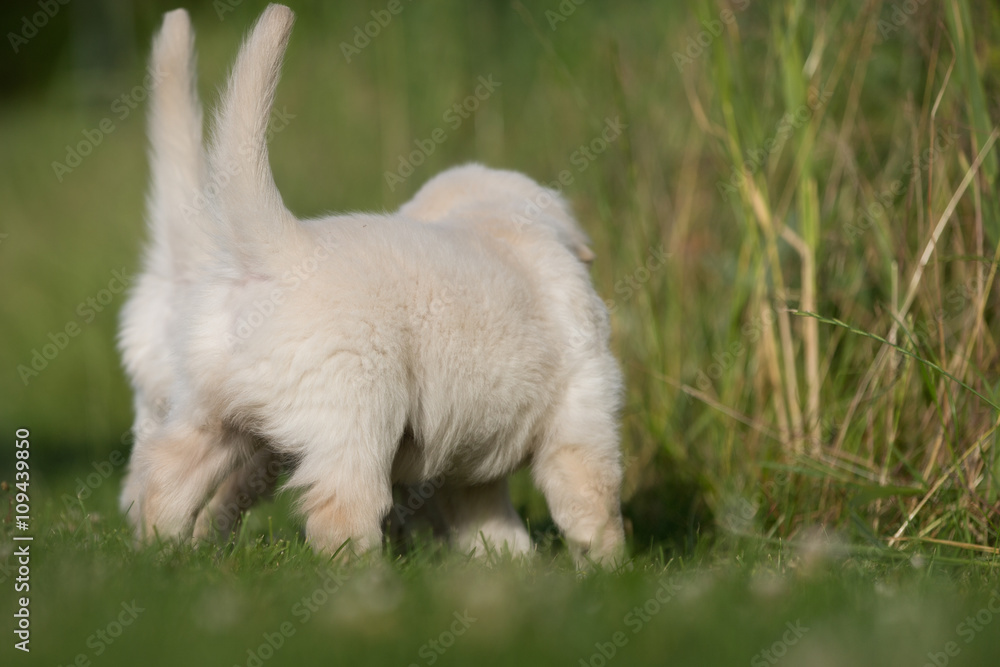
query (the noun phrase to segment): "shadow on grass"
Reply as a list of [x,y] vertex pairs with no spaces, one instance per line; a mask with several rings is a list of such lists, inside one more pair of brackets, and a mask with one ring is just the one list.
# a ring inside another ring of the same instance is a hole
[[623,503],[623,515],[634,553],[661,551],[685,555],[692,554],[705,537],[714,533],[714,516],[705,499],[704,489],[695,472],[673,461],[657,461],[651,467],[658,472],[653,479],[644,484]]

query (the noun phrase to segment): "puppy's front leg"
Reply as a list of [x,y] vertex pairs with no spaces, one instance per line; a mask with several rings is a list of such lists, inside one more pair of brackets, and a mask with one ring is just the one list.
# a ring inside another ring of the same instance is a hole
[[141,512],[140,537],[149,540],[157,536],[164,538],[182,538],[190,536],[197,513],[225,476],[230,474],[239,461],[248,455],[246,437],[226,430],[221,427],[198,427],[181,423],[170,423],[158,429],[145,442],[137,443],[135,464],[143,482],[139,503]]
[[546,498],[552,518],[562,532],[578,565],[582,566],[589,559],[600,564],[609,565],[624,559],[624,535],[620,507],[621,467],[615,450],[575,444],[550,443],[534,461],[533,472],[536,482]]

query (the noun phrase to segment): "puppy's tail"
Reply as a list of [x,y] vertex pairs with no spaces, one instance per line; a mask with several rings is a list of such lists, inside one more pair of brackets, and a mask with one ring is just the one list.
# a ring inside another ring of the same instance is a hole
[[294,17],[293,12],[284,5],[270,4],[243,43],[214,119],[213,139],[209,154],[209,189],[214,190],[213,223],[224,251],[231,255],[239,269],[257,271],[278,255],[302,233],[298,221],[285,207],[273,179],[268,160],[267,127],[280,74],[281,61],[289,39]]
[[202,227],[197,197],[205,171],[205,159],[202,148],[202,112],[196,89],[194,39],[188,14],[184,9],[178,9],[165,14],[162,26],[154,41],[150,66],[155,85],[151,91],[148,132],[150,143],[151,187],[147,202],[148,218],[152,239],[149,251],[150,269],[171,280],[197,267],[208,251],[209,240]]

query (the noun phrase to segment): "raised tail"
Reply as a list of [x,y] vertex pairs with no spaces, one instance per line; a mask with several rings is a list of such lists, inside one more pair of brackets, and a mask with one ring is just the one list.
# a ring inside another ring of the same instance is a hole
[[[147,244],[142,269],[122,309],[118,341],[127,374],[135,390],[136,417],[133,432],[137,438],[153,430],[161,422],[169,404],[169,392],[175,377],[170,349],[176,319],[173,315],[179,285],[188,280],[210,254],[211,237],[206,233],[195,203],[206,171],[202,141],[202,113],[196,90],[194,43],[189,17],[183,9],[166,14],[154,40],[149,67],[154,81],[149,100],[148,125],[151,183],[147,196],[147,221],[150,237]],[[135,517],[143,481],[131,471],[123,486],[122,509]]]
[[208,239],[199,218],[197,200],[205,175],[205,158],[202,145],[202,111],[196,87],[194,40],[189,17],[185,10],[179,9],[165,14],[162,26],[154,41],[150,66],[155,83],[151,93],[148,131],[150,143],[151,184],[147,204],[151,238],[148,268],[165,278],[172,280],[198,266],[207,251]]
[[299,233],[299,222],[285,207],[273,179],[269,164],[266,137],[269,118],[280,74],[281,62],[290,36],[294,15],[290,8],[272,3],[265,10],[242,45],[214,119],[212,144],[209,153],[209,173],[207,189],[211,195],[213,223],[225,249],[243,269],[259,271],[261,259],[274,256],[276,247],[285,246]]

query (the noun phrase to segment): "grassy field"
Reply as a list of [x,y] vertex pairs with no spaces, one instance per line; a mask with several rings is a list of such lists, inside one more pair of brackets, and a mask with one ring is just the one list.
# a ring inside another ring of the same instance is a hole
[[31,565],[33,635],[30,658],[3,646],[4,665],[72,665],[79,655],[84,665],[309,665],[313,664],[484,665],[640,665],[924,665],[936,657],[956,665],[993,665],[1000,648],[1000,577],[991,565],[941,560],[815,540],[799,546],[752,539],[730,540],[684,554],[638,553],[630,569],[581,577],[557,545],[546,546],[548,532],[535,530],[543,545],[531,563],[512,563],[501,555],[479,563],[424,543],[406,555],[387,554],[347,568],[332,568],[306,548],[282,506],[268,506],[252,511],[237,542],[226,548],[169,548],[136,552],[115,508],[116,487],[109,481],[73,510],[42,486],[44,501],[34,510],[38,536]]
[[[39,20],[39,3],[17,0],[0,11],[5,35],[0,96],[0,331],[0,428],[11,444],[0,449],[0,479],[15,484],[15,430],[31,430],[31,654],[15,652],[17,487],[4,491],[0,576],[4,665],[135,664],[510,664],[992,665],[1000,651],[1000,494],[997,269],[1000,250],[997,129],[1000,107],[1000,11],[992,3],[705,0],[682,2],[402,2],[386,15],[387,3],[301,3],[278,95],[270,160],[287,205],[303,218],[332,210],[393,210],[440,169],[469,160],[523,171],[543,182],[560,182],[595,244],[594,282],[612,312],[613,345],[626,373],[624,513],[634,561],[621,571],[579,576],[553,533],[542,499],[523,475],[514,480],[514,497],[541,547],[532,563],[474,562],[430,544],[335,570],[305,549],[288,498],[254,509],[233,546],[134,550],[114,503],[130,440],[131,398],[113,345],[122,286],[138,267],[146,177],[144,60],[165,3],[72,3]],[[240,40],[264,3],[222,0],[193,9],[203,98],[211,105]]]

